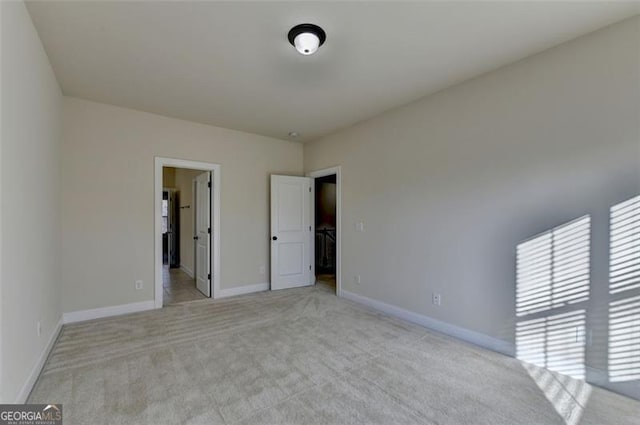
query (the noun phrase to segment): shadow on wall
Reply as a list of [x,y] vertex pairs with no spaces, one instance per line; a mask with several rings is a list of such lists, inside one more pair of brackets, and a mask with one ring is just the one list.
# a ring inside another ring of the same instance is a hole
[[613,207],[610,212],[610,255],[609,278],[609,294],[614,299],[609,303],[608,362],[608,373],[610,382],[624,382],[636,380],[640,380],[640,195]]
[[579,379],[585,379],[585,336],[586,310],[590,292],[590,216],[585,216],[567,224],[555,228],[520,244],[517,248],[517,260],[516,313],[518,320],[516,327],[516,354],[518,359]]
[[[605,321],[604,327],[607,331],[606,350],[608,357],[608,383],[640,381],[640,195],[611,207],[609,214],[609,296],[603,303],[608,303],[608,316],[594,317],[599,306],[590,303],[591,221],[588,215],[547,231],[519,244],[516,259],[516,357],[525,363],[525,368],[551,401],[564,399],[562,392],[575,402],[573,406],[553,404],[568,424],[578,420],[589,392],[583,381],[586,377],[585,351],[587,347],[587,334],[586,323]],[[552,388],[547,384],[565,379],[561,376],[574,378]],[[600,350],[604,347],[589,347],[590,350]]]

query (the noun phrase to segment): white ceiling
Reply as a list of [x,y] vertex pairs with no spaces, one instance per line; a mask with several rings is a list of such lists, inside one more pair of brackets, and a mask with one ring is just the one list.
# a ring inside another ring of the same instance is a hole
[[[286,139],[289,131],[298,131],[302,141],[313,139],[480,74],[587,33],[640,12],[639,3],[582,2],[360,2],[240,2],[73,2],[28,2],[28,8],[65,94],[154,113]],[[317,23],[327,31],[327,42],[314,56],[301,56],[285,38],[290,27],[303,22]]]

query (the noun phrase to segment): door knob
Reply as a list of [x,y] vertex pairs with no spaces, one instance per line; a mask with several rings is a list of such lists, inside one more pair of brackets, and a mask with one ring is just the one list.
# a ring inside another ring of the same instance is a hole
[[272,239],[272,240],[276,241],[278,239],[277,236],[273,236]]
[[199,239],[198,236],[194,236],[193,238],[194,240],[198,240]]

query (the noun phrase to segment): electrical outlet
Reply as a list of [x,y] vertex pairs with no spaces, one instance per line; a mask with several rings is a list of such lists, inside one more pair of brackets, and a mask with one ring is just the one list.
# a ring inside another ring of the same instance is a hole
[[259,271],[260,275],[265,275],[266,273],[266,267],[263,265],[262,264],[259,268]]
[[144,288],[144,284],[142,280],[136,280],[135,283],[135,289],[138,290],[142,290]]
[[354,275],[353,281],[355,282],[353,283],[359,284],[361,283],[361,279],[360,275]]
[[37,334],[39,338],[41,335],[41,321],[37,321]]
[[441,304],[441,294],[437,293],[433,293],[432,296],[432,303],[435,305],[440,306]]

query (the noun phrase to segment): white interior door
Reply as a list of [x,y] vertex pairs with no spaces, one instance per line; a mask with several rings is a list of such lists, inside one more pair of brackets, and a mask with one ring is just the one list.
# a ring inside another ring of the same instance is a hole
[[311,178],[271,175],[271,290],[311,285],[311,276]]
[[211,265],[211,223],[210,208],[211,186],[211,175],[208,171],[199,175],[194,180],[195,184],[195,262],[196,288],[207,297],[211,297],[211,278],[212,274]]

